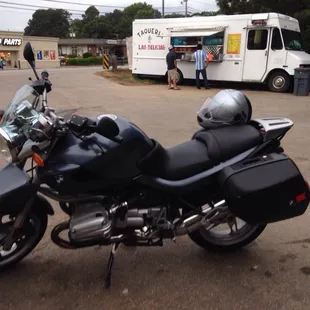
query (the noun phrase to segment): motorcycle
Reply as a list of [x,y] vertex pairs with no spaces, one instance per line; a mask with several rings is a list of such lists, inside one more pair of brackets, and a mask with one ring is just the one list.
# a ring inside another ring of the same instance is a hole
[[[263,231],[267,224],[299,216],[305,213],[310,200],[308,184],[292,159],[285,154],[280,141],[292,127],[294,122],[286,118],[276,117],[254,119],[248,124],[225,127],[209,130],[199,129],[188,142],[166,149],[159,142],[149,137],[138,127],[127,119],[111,114],[105,114],[89,117],[74,115],[66,121],[47,104],[47,95],[52,89],[48,71],[43,71],[40,78],[35,68],[35,60],[31,44],[27,43],[24,49],[24,57],[33,69],[36,79],[19,89],[5,111],[1,111],[0,134],[0,152],[8,163],[0,172],[0,269],[7,268],[19,262],[36,247],[44,235],[48,221],[48,216],[55,213],[45,196],[57,201],[62,211],[69,215],[69,220],[58,224],[51,232],[51,240],[60,247],[67,249],[75,249],[93,246],[112,246],[106,274],[106,288],[110,287],[112,267],[116,250],[120,244],[127,246],[162,246],[164,238],[175,241],[178,236],[187,235],[198,245],[208,250],[224,251],[235,250],[247,245],[256,239]],[[28,159],[31,163],[31,169],[25,170]],[[61,232],[67,232],[66,237],[60,237]],[[225,231],[220,231],[219,227],[225,227]]]

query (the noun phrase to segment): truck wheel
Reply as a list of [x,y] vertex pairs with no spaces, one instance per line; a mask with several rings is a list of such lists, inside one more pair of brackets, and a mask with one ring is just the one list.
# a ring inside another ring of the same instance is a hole
[[177,82],[176,80],[177,84],[178,85],[182,85],[184,81],[183,75],[180,69],[177,69]]
[[287,92],[291,84],[290,77],[285,71],[275,71],[269,76],[268,81],[268,86],[270,91],[275,92]]

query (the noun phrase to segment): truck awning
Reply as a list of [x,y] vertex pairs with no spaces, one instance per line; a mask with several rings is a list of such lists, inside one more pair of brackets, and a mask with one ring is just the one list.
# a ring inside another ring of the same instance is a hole
[[223,27],[205,28],[172,28],[167,30],[170,30],[170,35],[173,37],[177,37],[196,36],[210,36],[223,31],[225,30],[226,26],[221,26]]

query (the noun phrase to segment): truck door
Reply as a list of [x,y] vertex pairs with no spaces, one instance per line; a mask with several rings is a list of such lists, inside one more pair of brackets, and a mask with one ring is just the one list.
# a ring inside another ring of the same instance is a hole
[[243,81],[261,81],[267,69],[268,58],[270,29],[264,29],[249,29],[247,33],[243,71]]

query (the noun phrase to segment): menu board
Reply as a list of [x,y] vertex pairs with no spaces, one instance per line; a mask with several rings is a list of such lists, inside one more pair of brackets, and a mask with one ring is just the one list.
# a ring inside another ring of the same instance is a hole
[[230,54],[240,54],[241,40],[241,34],[228,34],[228,37],[227,52],[225,53]]

